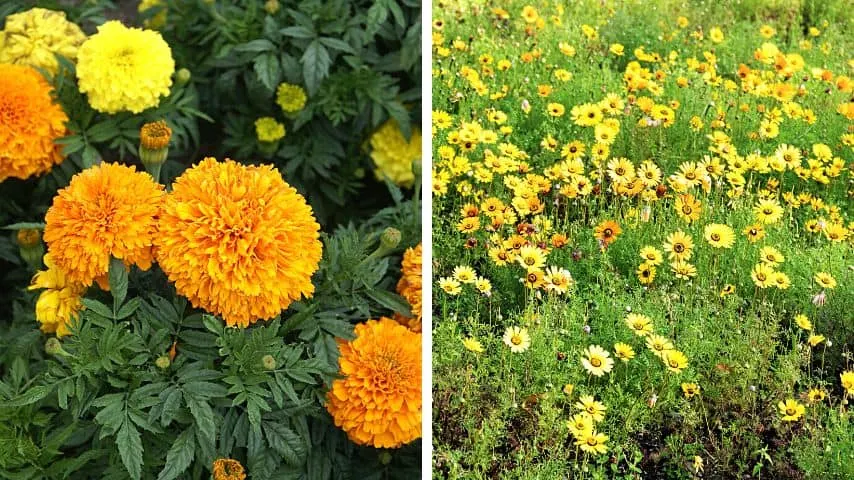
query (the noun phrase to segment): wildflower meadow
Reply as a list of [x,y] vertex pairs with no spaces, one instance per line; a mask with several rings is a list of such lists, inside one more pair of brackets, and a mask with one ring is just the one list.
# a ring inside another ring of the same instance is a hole
[[422,389],[421,314],[422,306],[420,72],[420,2],[159,0],[125,2],[4,0],[0,5],[0,478],[34,479],[409,479],[421,476]]
[[433,369],[433,478],[465,479],[652,478],[854,479],[854,444],[850,402],[854,398],[853,219],[854,94],[850,3],[842,1],[658,1],[494,2],[452,0],[440,2],[432,17]]

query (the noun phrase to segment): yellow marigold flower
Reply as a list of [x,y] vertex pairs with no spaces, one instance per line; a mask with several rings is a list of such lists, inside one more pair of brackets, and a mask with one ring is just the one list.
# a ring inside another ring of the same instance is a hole
[[109,21],[98,27],[98,32],[83,43],[78,53],[77,75],[81,92],[87,94],[90,105],[96,110],[110,114],[122,111],[139,113],[160,103],[160,97],[169,95],[175,66],[170,47],[156,31],[126,27],[117,21]]
[[4,30],[0,31],[0,63],[9,63],[42,68],[53,74],[57,73],[58,65],[55,54],[61,55],[72,61],[76,59],[79,47],[87,38],[79,26],[67,20],[65,13],[41,8],[34,8],[27,11],[7,16]]
[[156,184],[150,176],[131,167],[119,164],[102,163],[79,173],[73,177],[68,187],[59,191],[45,217],[44,239],[48,246],[48,251],[58,267],[72,280],[88,286],[95,280],[104,288],[108,288],[107,275],[111,256],[123,260],[126,265],[137,265],[145,271],[152,263],[152,244],[156,228],[156,219],[162,199],[162,185]]
[[410,188],[414,182],[413,163],[421,160],[421,133],[419,129],[413,127],[410,139],[406,140],[395,120],[389,120],[378,129],[370,138],[371,156],[376,167],[375,172],[378,179],[386,177],[397,185]]
[[846,371],[840,373],[840,379],[842,387],[846,390],[846,394],[850,395],[854,395],[854,371]]
[[59,337],[69,334],[68,326],[84,307],[80,300],[86,289],[84,285],[73,281],[56,266],[49,253],[43,257],[47,269],[36,273],[32,280],[29,290],[40,289],[47,289],[40,294],[36,304],[36,318],[41,324],[41,330],[46,333],[54,333]]
[[339,341],[341,355],[339,359],[340,374],[345,377],[334,381],[328,394],[326,407],[334,419],[335,425],[342,428],[353,442],[378,448],[396,448],[413,441],[421,436],[421,334],[412,331],[388,318],[382,318],[357,325],[354,332],[356,338],[348,342]]
[[138,12],[143,13],[151,9],[158,7],[163,7],[149,19],[144,20],[143,24],[149,28],[158,29],[164,26],[167,20],[167,9],[164,0],[141,0],[138,6]]
[[318,267],[322,247],[319,238],[319,226],[314,217],[311,208],[300,194],[283,180],[278,171],[270,165],[246,166],[228,159],[222,162],[209,157],[186,171],[175,180],[172,191],[164,202],[158,225],[158,235],[155,241],[158,264],[174,284],[178,293],[188,298],[194,306],[222,316],[228,325],[245,327],[258,320],[272,318],[302,296],[310,297],[315,291],[310,279]]
[[228,458],[219,458],[213,462],[212,471],[213,480],[244,480],[246,476],[243,466],[236,460]]
[[0,182],[10,177],[14,177],[23,179],[49,171],[56,164],[62,161],[61,150],[53,141],[66,133],[65,123],[68,119],[61,107],[52,100],[51,87],[39,72],[30,67],[6,64],[0,64]]
[[303,88],[297,85],[286,83],[281,83],[277,89],[277,103],[285,113],[294,113],[303,109],[307,100],[306,92]]
[[422,322],[422,246],[420,243],[414,248],[408,249],[404,254],[402,262],[402,275],[397,285],[397,292],[410,303],[412,318],[406,318],[401,315],[397,315],[395,319],[401,323],[410,327],[414,332],[421,332]]
[[280,123],[271,117],[263,117],[256,120],[254,126],[255,124],[256,135],[259,141],[264,142],[275,142],[286,136],[286,131],[284,125]]

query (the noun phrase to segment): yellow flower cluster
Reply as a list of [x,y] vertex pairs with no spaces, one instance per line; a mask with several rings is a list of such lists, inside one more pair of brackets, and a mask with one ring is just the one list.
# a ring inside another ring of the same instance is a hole
[[73,61],[77,58],[78,49],[86,38],[79,26],[66,20],[65,13],[41,8],[34,8],[24,12],[7,16],[4,30],[0,31],[0,63],[10,63],[42,68],[52,74],[56,73],[58,65],[55,55],[59,54]]
[[307,99],[306,93],[304,89],[298,85],[283,83],[278,86],[276,101],[277,103],[285,113],[294,113],[303,109],[306,103]]
[[407,142],[395,120],[389,120],[378,129],[370,138],[371,156],[375,164],[375,173],[378,179],[386,178],[398,185],[404,187],[411,187],[414,182],[413,164],[421,159],[421,131],[414,127],[411,137]]
[[54,333],[59,337],[69,334],[69,325],[83,307],[81,299],[86,290],[86,286],[69,278],[63,271],[56,266],[50,254],[45,254],[44,261],[47,270],[39,271],[33,278],[29,289],[46,289],[40,295],[36,303],[36,318],[41,324],[41,330],[46,333]]
[[284,125],[278,122],[273,117],[262,117],[255,121],[256,136],[260,142],[276,142],[285,136],[286,132]]
[[83,43],[78,53],[77,75],[81,92],[87,94],[90,105],[96,110],[111,114],[123,111],[138,113],[159,105],[161,97],[169,96],[175,65],[170,48],[157,31],[126,27],[118,21],[109,21],[98,27],[98,32]]

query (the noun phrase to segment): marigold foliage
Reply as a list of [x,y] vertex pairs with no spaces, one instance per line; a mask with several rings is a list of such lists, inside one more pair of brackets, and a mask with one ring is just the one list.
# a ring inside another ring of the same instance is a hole
[[228,325],[245,327],[258,320],[271,318],[302,297],[309,297],[315,292],[310,278],[318,268],[322,247],[319,238],[319,226],[310,207],[302,196],[282,179],[278,171],[270,165],[246,166],[230,160],[219,162],[213,158],[206,158],[177,178],[160,214],[156,244],[157,260],[180,294],[188,298],[193,305],[222,316]]
[[407,326],[415,332],[421,332],[422,326],[422,245],[419,243],[416,247],[407,249],[403,256],[402,265],[402,275],[397,285],[397,292],[407,300],[411,307],[412,317],[405,317],[399,314],[394,319]]
[[41,323],[41,330],[46,333],[55,333],[59,338],[70,333],[68,327],[79,311],[84,308],[81,302],[81,298],[87,288],[83,284],[73,281],[57,267],[50,255],[46,254],[43,259],[47,269],[37,272],[32,280],[29,290],[40,289],[45,289],[40,295],[36,303],[36,320]]
[[0,64],[0,182],[10,177],[14,177],[23,179],[49,171],[56,164],[62,161],[61,149],[53,142],[66,134],[65,123],[68,119],[62,108],[51,98],[51,87],[39,72],[30,67],[8,64]]
[[421,133],[419,129],[413,128],[411,138],[407,141],[395,120],[389,120],[380,127],[370,138],[371,156],[375,165],[375,172],[378,179],[387,178],[399,186],[412,187],[414,180],[413,163],[421,160]]
[[356,326],[354,331],[356,338],[349,342],[339,341],[341,356],[339,360],[340,372],[345,378],[335,380],[327,396],[327,409],[332,416],[336,425],[342,428],[353,442],[378,448],[397,448],[420,437],[421,433],[421,334],[413,332],[393,320],[383,317]]
[[162,199],[162,185],[156,184],[148,174],[136,171],[135,167],[118,164],[102,163],[79,173],[73,177],[68,187],[59,191],[45,217],[44,239],[48,246],[48,251],[58,267],[72,280],[88,286],[97,280],[103,288],[107,288],[106,276],[108,272],[111,256],[120,259],[127,265],[136,265],[145,271],[152,265],[152,244],[155,233],[156,219]]
[[41,8],[34,8],[27,11],[7,16],[4,30],[0,31],[0,63],[10,63],[42,68],[55,75],[58,65],[55,54],[61,55],[73,61],[77,56],[78,48],[86,38],[80,27],[66,19],[65,13]]
[[83,43],[78,53],[77,74],[80,92],[88,94],[89,104],[96,110],[106,113],[116,113],[120,111],[139,113],[160,103],[160,98],[169,95],[175,65],[170,48],[157,31],[126,27],[117,21],[109,21],[98,27],[98,32]]

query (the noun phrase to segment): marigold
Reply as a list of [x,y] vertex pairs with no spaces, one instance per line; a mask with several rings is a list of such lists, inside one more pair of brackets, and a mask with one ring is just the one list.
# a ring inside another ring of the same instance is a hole
[[78,53],[77,75],[81,92],[87,94],[90,105],[96,110],[110,114],[122,111],[137,113],[158,105],[161,97],[169,95],[175,66],[170,47],[156,31],[126,27],[117,21],[109,21],[98,27],[98,32],[83,43]]
[[335,380],[327,396],[327,408],[337,426],[342,428],[353,442],[378,448],[396,448],[413,441],[421,436],[421,334],[412,331],[388,318],[382,318],[357,325],[354,331],[356,338],[350,342],[339,341],[341,355],[339,359],[340,373],[345,377]]
[[319,238],[319,226],[304,198],[282,179],[278,171],[270,165],[246,166],[230,160],[219,162],[213,158],[206,158],[175,179],[172,193],[167,196],[160,215],[155,243],[157,260],[180,294],[188,298],[194,306],[221,315],[228,325],[245,327],[257,320],[272,318],[302,296],[310,297],[315,289],[310,279],[318,267],[322,247]]
[[54,75],[59,67],[55,54],[58,54],[72,60],[76,59],[79,46],[83,43],[86,37],[80,27],[66,19],[66,13],[40,8],[33,9],[7,16],[4,30],[0,31],[0,63],[8,63],[42,68]]
[[59,337],[69,334],[68,326],[84,307],[80,300],[86,289],[84,285],[70,280],[55,264],[49,253],[43,257],[47,269],[36,273],[32,280],[29,290],[40,289],[47,289],[40,294],[36,304],[36,318],[41,324],[41,330],[46,333],[54,333]]
[[305,90],[298,85],[283,83],[278,86],[276,101],[277,103],[285,113],[294,113],[303,109],[306,103],[307,98]]
[[23,179],[49,171],[52,166],[62,161],[61,149],[53,142],[66,134],[65,123],[68,119],[61,107],[52,100],[50,84],[36,70],[27,66],[0,64],[0,182],[10,177],[14,177]]
[[240,462],[236,460],[228,458],[219,458],[213,462],[212,471],[213,480],[244,480],[246,476],[244,468]]
[[260,142],[275,142],[283,138],[286,134],[285,126],[271,117],[263,117],[256,120],[254,124],[257,138]]
[[104,288],[109,288],[106,280],[111,256],[123,260],[126,265],[137,264],[143,271],[151,267],[152,257],[151,249],[156,225],[156,218],[162,198],[162,185],[156,184],[149,175],[136,171],[135,167],[118,164],[102,163],[79,173],[73,177],[68,187],[59,191],[45,217],[44,239],[48,246],[48,251],[58,267],[72,280],[88,286],[97,281]]
[[404,254],[402,262],[402,275],[397,285],[397,292],[407,300],[411,308],[412,317],[408,318],[398,314],[395,319],[416,332],[421,332],[422,324],[422,247],[420,243],[414,248],[408,249]]
[[375,172],[378,179],[387,178],[399,186],[411,187],[414,182],[413,163],[421,160],[421,133],[419,129],[413,127],[411,136],[408,141],[403,135],[396,120],[389,120],[378,129],[370,138],[371,156],[376,167]]

